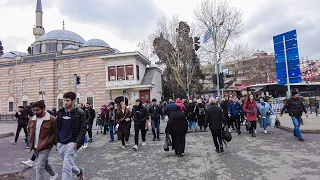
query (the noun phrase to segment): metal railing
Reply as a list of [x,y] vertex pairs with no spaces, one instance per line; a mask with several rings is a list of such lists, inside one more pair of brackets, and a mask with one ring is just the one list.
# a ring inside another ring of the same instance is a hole
[[[312,114],[313,113],[319,113],[319,106],[318,102],[314,101],[316,100],[309,98],[311,99],[303,99],[303,103],[305,107],[308,112],[308,113]],[[275,113],[280,113],[284,105],[285,100],[270,100],[269,103],[272,107],[272,109],[273,109]]]
[[0,123],[10,123],[17,122],[17,120],[14,114],[0,114]]

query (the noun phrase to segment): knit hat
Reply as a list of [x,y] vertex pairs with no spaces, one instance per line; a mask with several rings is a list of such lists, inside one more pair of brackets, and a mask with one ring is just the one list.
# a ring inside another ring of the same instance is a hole
[[291,96],[294,96],[299,93],[295,90],[294,89],[291,93]]

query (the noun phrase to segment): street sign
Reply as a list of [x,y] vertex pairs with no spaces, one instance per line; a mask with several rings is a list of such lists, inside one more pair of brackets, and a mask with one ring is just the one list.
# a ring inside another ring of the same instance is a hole
[[[297,35],[296,30],[293,30],[288,32],[277,35],[273,37],[274,47],[276,66],[276,71],[278,82],[278,84],[282,84],[282,85],[290,83],[298,83],[302,82],[300,69],[300,65],[298,48]],[[287,81],[287,74],[289,75],[288,80],[290,81]]]
[[213,31],[213,27],[210,27],[206,33],[205,34],[203,40],[203,44],[207,42],[212,36]]

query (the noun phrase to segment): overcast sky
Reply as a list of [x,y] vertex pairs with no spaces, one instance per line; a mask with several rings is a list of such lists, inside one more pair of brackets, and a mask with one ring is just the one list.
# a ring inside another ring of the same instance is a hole
[[[148,35],[155,29],[155,25],[158,18],[164,15],[170,17],[173,15],[178,15],[180,19],[189,22],[194,22],[193,10],[201,0],[54,0],[42,0],[44,13],[43,18],[43,24],[46,32],[58,29],[62,29],[62,21],[65,20],[67,30],[75,32],[80,35],[86,40],[94,38],[99,38],[105,40],[111,47],[118,48],[121,52],[137,50],[136,46],[139,41],[146,40]],[[264,50],[268,52],[273,52],[272,36],[297,28],[300,57],[312,59],[320,59],[320,16],[318,10],[320,6],[320,0],[230,0],[230,4],[241,9],[244,17],[243,22],[244,24],[242,33],[239,40],[245,42],[252,49]],[[1,20],[0,31],[0,38],[6,51],[16,50],[25,52],[28,46],[33,43],[34,37],[32,33],[32,29],[35,24],[35,12],[36,0],[0,0],[0,16]]]

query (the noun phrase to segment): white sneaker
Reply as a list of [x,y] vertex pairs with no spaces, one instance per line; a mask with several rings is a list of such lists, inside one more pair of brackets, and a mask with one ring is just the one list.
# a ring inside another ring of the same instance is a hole
[[133,148],[134,150],[138,150],[138,146],[136,145],[134,145]]
[[17,143],[17,142],[13,140],[14,141],[9,142],[13,145],[16,145]]
[[123,146],[122,145],[122,149],[125,149],[127,147]]
[[32,167],[34,166],[34,161],[30,160],[26,160],[28,161],[22,161],[22,165],[23,164],[27,166]]
[[50,180],[55,180],[59,177],[57,173],[56,172],[54,176],[50,176]]
[[146,146],[146,143],[144,142],[143,141],[142,146]]
[[232,129],[230,127],[229,130],[230,134],[232,131]]
[[89,146],[88,145],[86,142],[83,146],[83,149],[85,149]]
[[257,131],[255,129],[254,133],[257,134]]
[[267,134],[267,130],[264,130],[264,133]]

